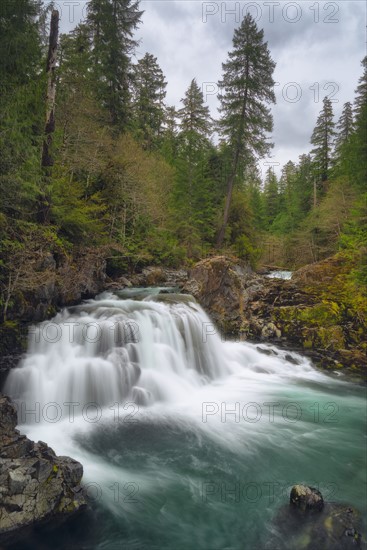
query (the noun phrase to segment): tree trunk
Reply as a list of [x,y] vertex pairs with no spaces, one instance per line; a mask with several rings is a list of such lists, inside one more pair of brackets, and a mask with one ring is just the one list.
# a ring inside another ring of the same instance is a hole
[[231,203],[233,190],[233,185],[237,170],[244,128],[244,121],[247,109],[248,89],[247,83],[249,72],[249,64],[247,58],[245,72],[246,86],[243,101],[241,116],[241,123],[238,135],[237,145],[236,148],[233,165],[231,173],[227,181],[227,193],[225,207],[224,211],[223,222],[217,237],[216,246],[218,249],[222,246],[225,234],[226,227],[228,222]]
[[233,187],[234,179],[236,174],[240,151],[238,146],[237,148],[231,174],[230,175],[227,181],[227,191],[225,207],[224,212],[222,225],[218,234],[216,244],[217,248],[221,247],[224,239],[226,227],[228,222],[231,203],[232,199]]
[[55,114],[56,92],[56,76],[57,54],[59,30],[59,12],[53,9],[51,17],[49,45],[46,68],[47,82],[46,109],[46,119],[44,135],[41,166],[44,174],[44,189],[41,194],[39,208],[39,221],[47,224],[51,202],[48,190],[49,181],[51,176],[51,169],[54,163],[52,155],[52,150],[53,134],[55,130]]

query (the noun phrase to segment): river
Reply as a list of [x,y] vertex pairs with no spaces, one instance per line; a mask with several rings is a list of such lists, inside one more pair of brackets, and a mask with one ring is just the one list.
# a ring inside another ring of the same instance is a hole
[[296,548],[295,538],[281,538],[273,522],[279,508],[288,503],[290,487],[297,482],[320,488],[326,500],[351,503],[366,514],[365,485],[365,393],[363,388],[333,374],[327,374],[315,369],[308,358],[264,344],[224,341],[202,308],[189,296],[177,294],[175,290],[153,288],[108,292],[74,307],[63,310],[51,321],[31,328],[27,355],[7,379],[4,391],[18,402],[21,431],[32,439],[46,441],[58,454],[72,456],[84,465],[83,483],[91,500],[91,512],[70,522],[67,527],[44,529],[18,548],[157,550],[251,550]]

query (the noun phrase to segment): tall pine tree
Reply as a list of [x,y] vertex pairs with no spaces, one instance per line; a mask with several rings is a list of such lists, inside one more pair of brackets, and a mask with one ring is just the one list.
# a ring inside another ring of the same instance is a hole
[[233,49],[229,54],[227,62],[223,64],[223,80],[219,82],[220,93],[219,97],[221,104],[220,111],[222,116],[219,125],[222,136],[226,136],[232,151],[232,159],[227,180],[227,193],[222,225],[217,238],[217,247],[223,243],[230,210],[234,182],[241,162],[245,164],[251,161],[254,155],[262,157],[268,153],[271,145],[267,140],[267,133],[272,131],[273,125],[272,116],[268,105],[275,102],[273,72],[276,65],[271,58],[267,44],[264,40],[264,31],[258,29],[255,21],[251,15],[247,14],[239,28],[234,31]]

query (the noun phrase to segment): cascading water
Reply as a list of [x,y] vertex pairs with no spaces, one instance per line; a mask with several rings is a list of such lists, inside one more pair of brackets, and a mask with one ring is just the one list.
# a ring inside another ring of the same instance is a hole
[[[350,502],[364,511],[364,461],[363,389],[315,370],[308,359],[272,346],[222,341],[210,319],[192,298],[158,289],[129,289],[114,293],[104,293],[97,298],[61,312],[52,321],[31,328],[27,356],[9,376],[4,390],[18,402],[22,430],[32,439],[46,441],[57,453],[70,455],[84,464],[84,484],[93,501],[94,520],[85,525],[81,519],[72,530],[55,530],[51,535],[53,548],[84,548],[152,550],[191,549],[208,550],[264,548],[270,535],[274,536],[271,520],[279,506],[287,502],[290,486],[299,481],[318,487],[327,497]],[[277,541],[277,548],[294,548],[295,540]],[[34,544],[43,547],[41,533]]]
[[81,406],[92,402],[99,406],[138,398],[138,405],[160,401],[175,402],[210,380],[228,374],[228,366],[221,360],[220,339],[211,333],[210,345],[206,345],[203,338],[209,338],[204,331],[208,326],[213,333],[213,326],[210,320],[193,300],[185,302],[175,301],[174,294],[170,296],[170,304],[163,301],[167,295],[163,295],[162,302],[153,297],[148,301],[121,300],[116,296],[105,293],[98,298],[58,314],[52,322],[46,322],[30,331],[29,340],[29,351],[20,368],[13,371],[6,387],[12,395],[20,396],[31,404],[37,403],[43,408],[48,403],[78,402]]

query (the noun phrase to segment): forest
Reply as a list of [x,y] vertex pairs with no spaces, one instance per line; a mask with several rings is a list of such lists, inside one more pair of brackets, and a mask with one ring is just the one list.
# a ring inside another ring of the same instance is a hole
[[[106,259],[111,276],[153,264],[175,267],[192,265],[199,259],[224,252],[248,261],[254,268],[266,264],[292,269],[341,253],[350,267],[350,284],[359,295],[366,282],[366,194],[367,156],[366,143],[367,59],[362,60],[361,75],[355,94],[344,106],[340,120],[335,120],[332,101],[326,96],[310,139],[312,152],[300,155],[298,163],[290,161],[284,165],[279,178],[270,166],[263,182],[257,164],[271,149],[272,105],[275,101],[273,73],[275,65],[263,33],[249,13],[234,34],[233,48],[223,62],[223,79],[218,83],[220,110],[216,121],[211,116],[200,86],[199,75],[194,75],[178,106],[165,104],[167,82],[156,58],[148,52],[135,63],[132,58],[137,45],[135,37],[142,15],[137,1],[89,0],[86,19],[67,34],[59,34],[59,12],[37,0],[10,0],[1,7],[1,118],[0,233],[1,237],[0,300],[3,322],[16,301],[16,295],[42,283],[42,274],[36,266],[40,251],[49,250],[58,257],[76,257],[86,250]],[[50,18],[55,23],[50,37]]]
[[[330,94],[321,99],[306,150],[276,170],[271,162],[264,175],[262,168],[276,146],[276,68],[286,60],[291,39],[282,60],[273,33],[283,38],[281,23],[263,28],[250,12],[245,14],[234,30],[231,49],[223,52],[217,98],[218,110],[215,114],[204,92],[203,74],[191,74],[177,104],[169,103],[170,87],[157,55],[140,50],[138,36],[143,20],[153,26],[152,3],[135,0],[87,0],[83,18],[67,32],[57,5],[43,0],[4,0],[0,5],[0,547],[9,550],[64,549],[117,550],[343,550],[367,547],[366,457],[365,434],[367,319],[367,59],[354,58],[355,91],[341,109]],[[305,45],[316,28],[320,51],[329,48],[329,60],[339,55],[324,37],[325,28],[315,20],[299,30]],[[298,123],[308,131],[305,119],[279,121],[291,152],[299,145]],[[167,19],[196,3],[171,1],[161,6],[159,16]],[[157,40],[168,47],[179,72],[174,46],[157,32]],[[351,25],[357,20],[352,3],[343,3]],[[203,33],[188,33],[188,42],[205,40]],[[316,18],[321,14],[318,1],[308,8]],[[340,34],[352,43],[347,24]],[[310,44],[310,62],[315,64],[315,51]]]

